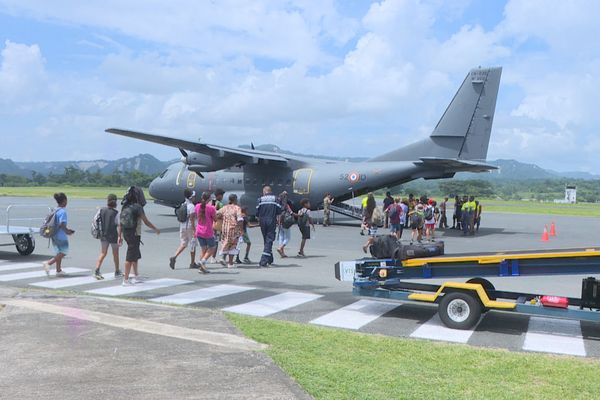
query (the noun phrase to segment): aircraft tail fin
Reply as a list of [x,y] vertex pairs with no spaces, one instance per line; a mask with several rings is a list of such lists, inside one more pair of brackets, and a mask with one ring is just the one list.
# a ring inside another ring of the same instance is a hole
[[374,158],[369,161],[409,161],[424,157],[434,157],[450,159],[473,160],[486,160],[502,69],[502,67],[476,68],[469,72],[428,139],[423,140]]

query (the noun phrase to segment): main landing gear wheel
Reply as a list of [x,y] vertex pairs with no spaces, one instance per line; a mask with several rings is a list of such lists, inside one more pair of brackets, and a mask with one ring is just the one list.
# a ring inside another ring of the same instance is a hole
[[482,312],[482,308],[478,300],[470,294],[462,292],[452,292],[444,295],[441,300],[438,309],[439,316],[443,323],[448,327],[454,329],[460,329],[464,330],[472,328],[479,320]]
[[29,255],[34,251],[35,247],[35,243],[32,237],[26,234],[18,235],[13,236],[14,242],[17,250],[19,254],[24,256]]

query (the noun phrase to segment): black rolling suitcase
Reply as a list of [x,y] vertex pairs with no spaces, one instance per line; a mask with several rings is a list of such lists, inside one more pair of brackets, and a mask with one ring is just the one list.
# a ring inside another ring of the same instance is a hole
[[404,260],[416,258],[422,258],[438,256],[444,254],[444,241],[437,241],[439,242],[434,242],[414,244],[408,244],[410,245],[403,244],[398,247],[393,257],[395,259]]

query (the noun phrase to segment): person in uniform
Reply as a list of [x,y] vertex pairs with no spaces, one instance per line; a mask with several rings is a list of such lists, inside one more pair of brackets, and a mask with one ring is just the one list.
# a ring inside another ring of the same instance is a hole
[[324,198],[323,201],[323,207],[324,213],[323,226],[325,227],[330,225],[330,206],[333,202],[333,198],[330,193],[327,193]]
[[273,263],[272,247],[276,236],[277,224],[278,217],[282,209],[276,197],[272,192],[271,187],[265,186],[263,189],[263,195],[258,200],[256,217],[258,218],[264,242],[264,246],[259,266],[266,267]]

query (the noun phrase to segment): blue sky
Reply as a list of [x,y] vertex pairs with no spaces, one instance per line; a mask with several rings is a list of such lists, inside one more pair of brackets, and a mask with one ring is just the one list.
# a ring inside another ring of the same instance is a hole
[[3,140],[0,157],[22,161],[115,158],[148,152],[164,160],[178,157],[177,150],[104,134],[107,127],[120,127],[233,146],[246,143],[270,143],[304,153],[370,157],[429,135],[470,67],[500,65],[504,68],[488,159],[513,158],[562,171],[575,170],[598,172],[600,139],[597,133],[600,115],[596,110],[600,88],[600,30],[600,2],[540,0],[520,1],[417,0],[351,1],[221,1],[217,2],[175,1],[89,1],[75,4],[69,1],[0,0],[0,136]]

